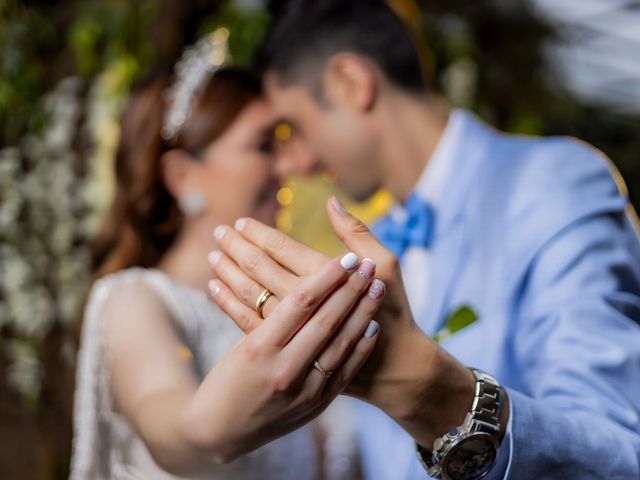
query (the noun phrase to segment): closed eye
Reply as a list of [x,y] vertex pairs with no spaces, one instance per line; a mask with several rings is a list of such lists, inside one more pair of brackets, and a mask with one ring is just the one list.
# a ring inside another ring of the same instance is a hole
[[267,154],[273,153],[274,149],[274,139],[270,136],[266,138],[259,144],[258,149],[261,152]]

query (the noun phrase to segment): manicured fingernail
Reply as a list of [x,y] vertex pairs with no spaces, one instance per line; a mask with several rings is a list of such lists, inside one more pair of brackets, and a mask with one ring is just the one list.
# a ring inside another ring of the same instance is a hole
[[211,251],[208,256],[208,260],[211,266],[214,266],[218,263],[222,256],[222,253],[219,251]]
[[245,218],[240,218],[235,222],[234,227],[237,231],[242,231],[246,225],[247,222]]
[[368,295],[371,299],[377,300],[383,297],[386,291],[386,286],[384,282],[376,278],[372,283],[369,288]]
[[375,272],[376,263],[370,258],[365,258],[360,264],[358,271],[359,275],[367,279],[372,278]]
[[353,270],[358,265],[358,261],[359,261],[358,257],[355,253],[351,252],[349,252],[342,257],[340,261],[341,266],[346,270],[349,271]]
[[215,280],[210,280],[208,284],[209,289],[212,295],[215,296],[221,291],[220,287],[217,281]]
[[330,200],[332,206],[337,212],[342,214],[347,213],[347,209],[344,206],[338,199],[338,198],[334,196]]
[[379,329],[379,325],[377,321],[373,320],[372,320],[367,327],[364,333],[364,338],[369,338],[373,337],[377,333]]
[[214,236],[218,241],[222,239],[226,233],[227,231],[227,227],[223,225],[219,225],[214,231]]

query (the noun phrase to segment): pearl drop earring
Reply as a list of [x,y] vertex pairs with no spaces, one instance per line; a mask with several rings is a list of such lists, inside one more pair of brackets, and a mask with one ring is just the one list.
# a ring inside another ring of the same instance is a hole
[[205,212],[206,204],[204,196],[200,191],[192,190],[187,192],[178,198],[178,205],[181,211],[187,216],[196,216]]

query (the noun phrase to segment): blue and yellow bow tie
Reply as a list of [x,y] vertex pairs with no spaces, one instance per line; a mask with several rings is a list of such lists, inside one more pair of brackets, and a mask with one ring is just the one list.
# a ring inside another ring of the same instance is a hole
[[415,193],[411,193],[406,202],[404,208],[406,215],[401,221],[396,220],[389,214],[385,216],[371,227],[374,234],[383,245],[395,254],[398,258],[402,257],[408,247],[413,246],[429,247],[432,237],[434,225],[434,211],[430,204],[420,197]]

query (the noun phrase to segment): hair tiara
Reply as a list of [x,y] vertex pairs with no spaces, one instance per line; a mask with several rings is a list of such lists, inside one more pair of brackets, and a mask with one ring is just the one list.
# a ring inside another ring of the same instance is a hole
[[174,71],[176,79],[173,85],[167,89],[165,98],[170,106],[164,116],[161,135],[164,140],[170,143],[175,143],[181,131],[191,112],[193,101],[209,78],[227,62],[229,55],[228,47],[229,29],[221,27],[203,37],[195,44],[185,49],[182,56],[175,66]]

